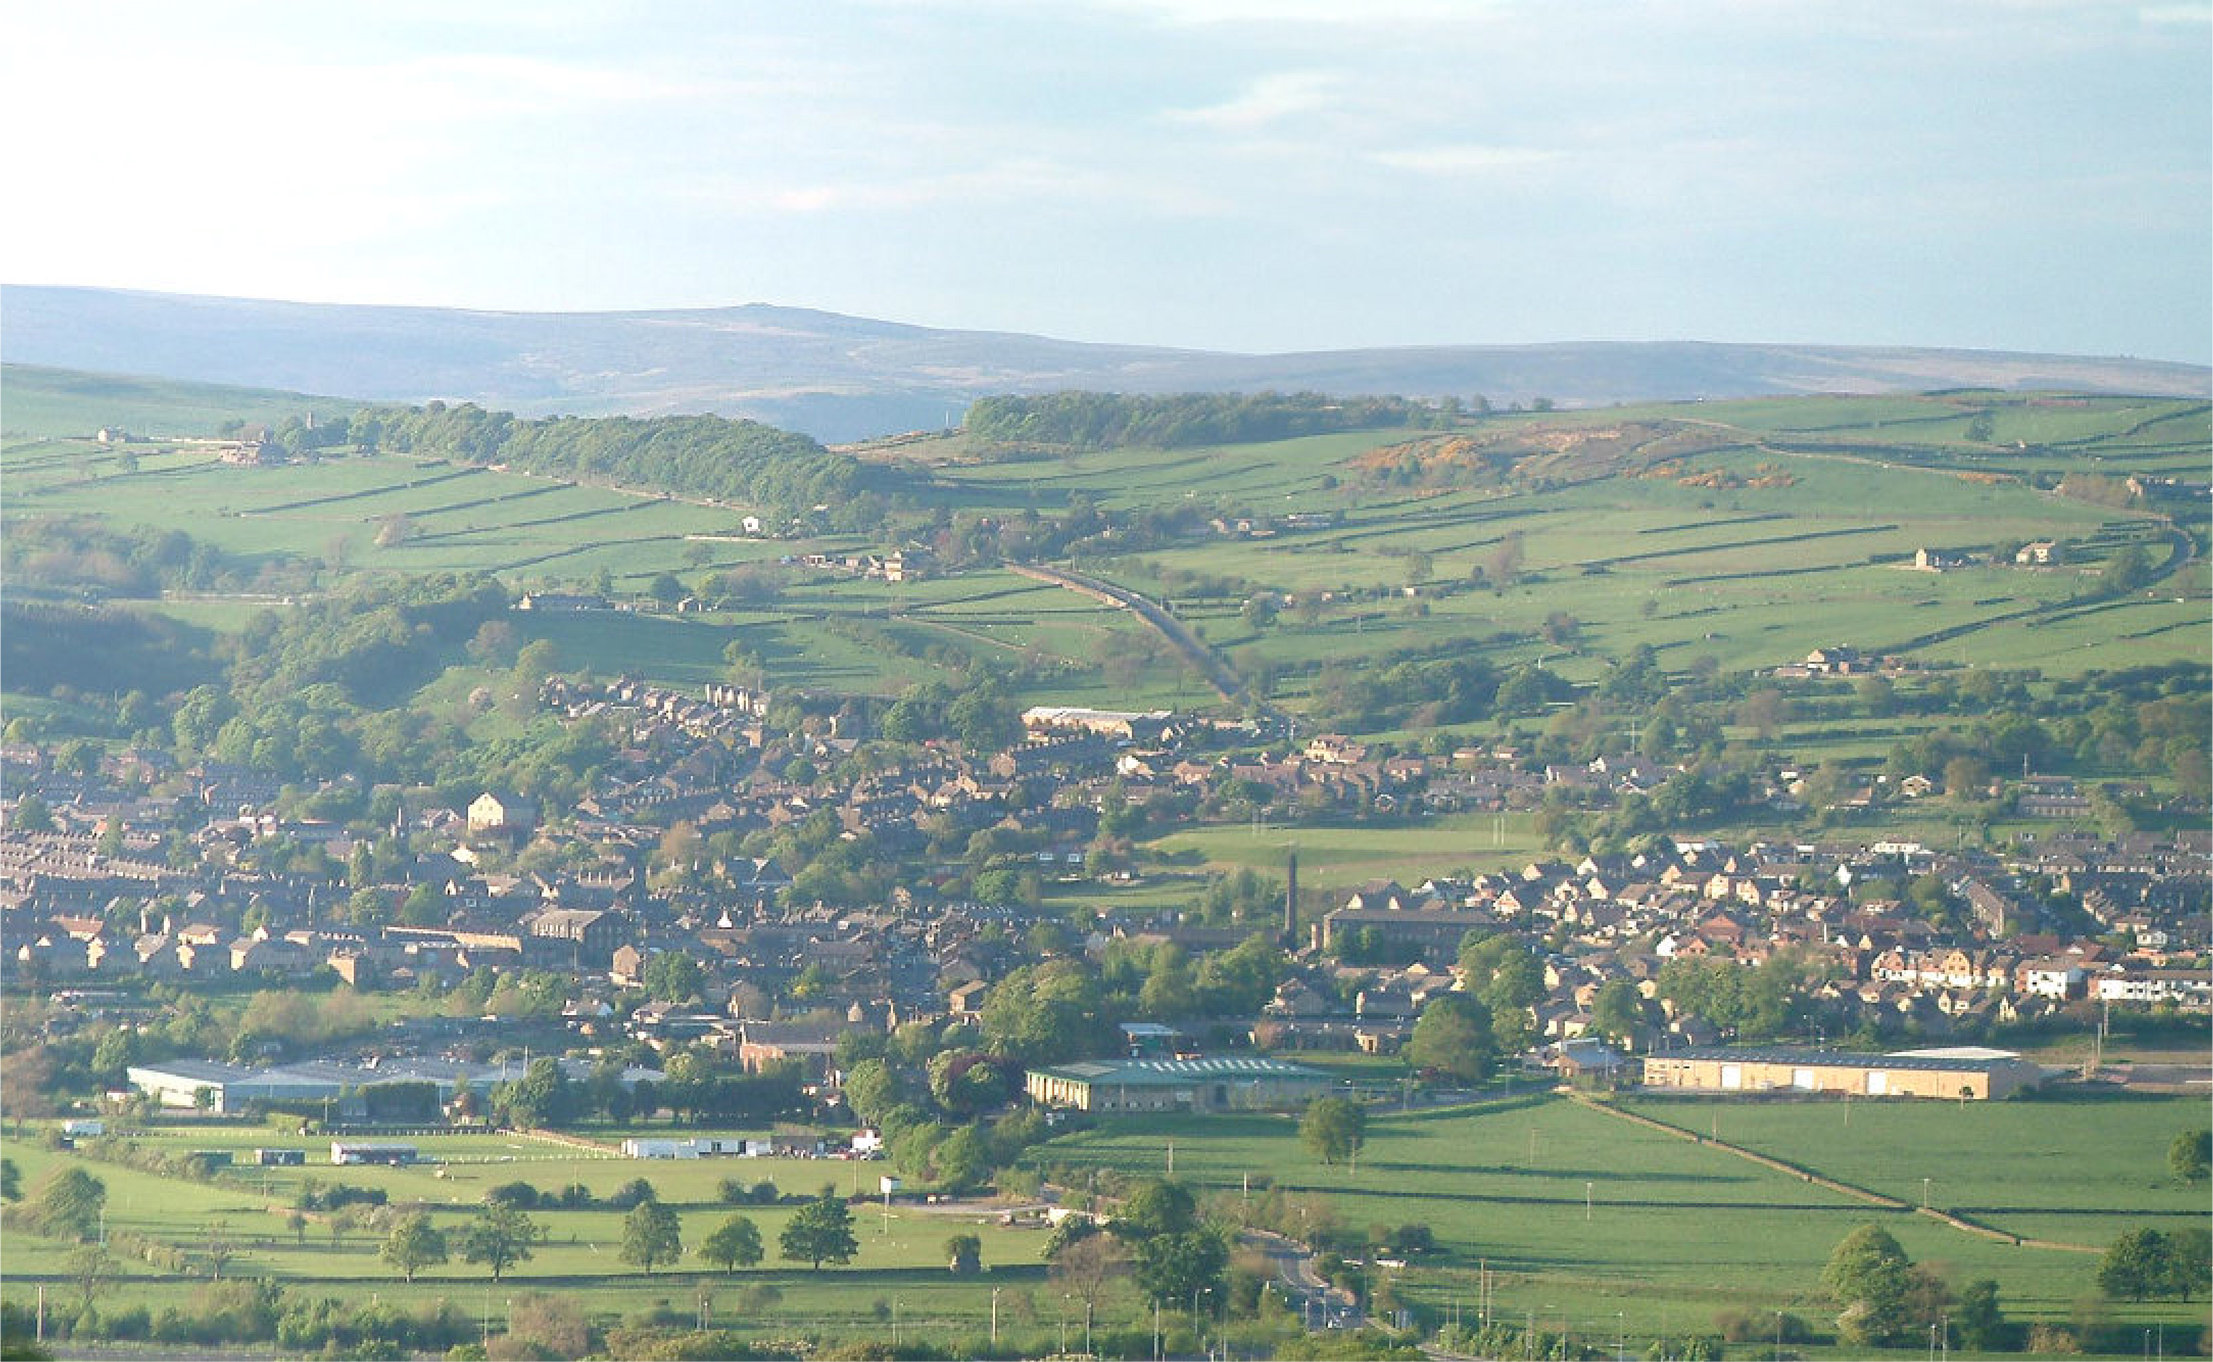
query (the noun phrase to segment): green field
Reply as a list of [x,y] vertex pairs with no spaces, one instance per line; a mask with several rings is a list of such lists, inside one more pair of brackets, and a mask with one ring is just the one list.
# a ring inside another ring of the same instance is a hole
[[[213,1185],[160,1177],[10,1139],[3,1144],[31,1189],[56,1164],[77,1163],[108,1187],[108,1232],[145,1235],[198,1253],[214,1224],[236,1248],[227,1275],[270,1278],[302,1292],[416,1308],[451,1298],[473,1314],[487,1292],[496,1325],[507,1299],[537,1289],[573,1297],[602,1322],[615,1323],[669,1300],[692,1319],[698,1287],[720,1294],[714,1325],[775,1337],[815,1331],[849,1333],[882,1328],[875,1302],[896,1300],[917,1337],[969,1336],[987,1327],[992,1287],[1044,1296],[1041,1229],[1002,1227],[990,1207],[946,1210],[898,1202],[887,1217],[871,1206],[855,1209],[860,1254],[849,1267],[815,1271],[777,1259],[776,1240],[793,1208],[721,1205],[717,1187],[724,1178],[774,1183],[787,1194],[811,1195],[825,1186],[870,1192],[884,1164],[792,1159],[645,1161],[588,1156],[515,1136],[459,1135],[415,1139],[428,1163],[404,1168],[330,1167],[327,1143],[233,1126],[186,1132],[170,1127],[134,1139],[170,1151],[294,1146],[309,1151],[307,1167],[234,1170],[243,1186]],[[377,1255],[381,1234],[367,1227],[333,1237],[328,1216],[312,1215],[302,1237],[287,1224],[294,1197],[305,1179],[383,1189],[394,1205],[425,1208],[448,1234],[465,1226],[488,1188],[521,1179],[549,1192],[580,1182],[602,1197],[640,1176],[681,1215],[688,1256],[650,1277],[618,1260],[624,1212],[608,1209],[531,1212],[548,1236],[532,1257],[493,1286],[483,1268],[456,1260],[405,1283]],[[754,1219],[768,1248],[762,1266],[726,1276],[688,1251],[733,1213]],[[57,1282],[69,1247],[34,1235],[10,1233],[4,1295],[10,1302],[29,1302],[40,1281]],[[198,1287],[193,1280],[125,1264],[127,1304],[182,1305]],[[986,1277],[957,1280],[945,1270],[944,1240],[957,1232],[982,1239]],[[779,1304],[738,1311],[737,1289],[766,1284],[783,1293]]]
[[[1355,432],[1259,444],[1172,450],[1121,449],[1001,462],[963,461],[959,439],[900,448],[928,465],[928,498],[959,512],[1011,517],[1056,511],[1078,493],[1111,510],[1209,506],[1228,516],[1328,511],[1333,526],[1256,538],[1200,537],[1083,566],[1164,601],[1242,667],[1275,673],[1275,698],[1293,710],[1308,702],[1314,669],[1459,638],[1504,670],[1534,661],[1582,682],[1644,643],[1676,670],[1705,659],[1727,671],[1768,667],[1840,641],[1942,665],[2039,667],[2051,675],[2204,656],[2200,629],[2213,589],[2206,553],[2141,596],[2070,605],[2114,546],[2134,539],[2161,565],[2175,553],[2158,513],[2057,497],[2045,486],[2062,472],[2202,472],[2208,449],[2206,403],[2128,398],[2054,399],[1971,393],[1929,397],[1775,399],[1484,417],[1462,437],[1520,462],[1516,479],[1411,487],[1376,481],[1371,453],[1437,437],[1420,431]],[[730,538],[739,510],[456,464],[384,455],[269,468],[229,467],[202,446],[135,447],[137,470],[125,471],[115,449],[53,436],[173,407],[182,431],[228,391],[10,369],[5,521],[96,513],[121,525],[181,529],[234,555],[321,560],[344,572],[487,571],[519,587],[611,581],[619,590],[812,551],[841,553],[889,546],[864,537],[790,542]],[[781,600],[759,619],[686,618],[675,628],[554,625],[578,658],[693,687],[709,676],[732,627],[754,628],[779,674],[808,687],[888,693],[935,673],[943,656],[1022,663],[1026,699],[1189,707],[1210,702],[1208,692],[1125,613],[989,569],[898,586],[794,568]],[[1918,547],[1966,549],[2056,536],[2080,545],[2075,564],[2046,571],[1984,566],[1937,574],[1902,567]],[[1260,591],[1331,598],[1257,629],[1238,614],[1247,596]],[[244,392],[232,399],[240,417],[268,417],[287,396]],[[1564,613],[1580,627],[1571,645],[1547,644],[1540,626]],[[1496,561],[1510,535],[1520,547],[1515,579],[1500,581]],[[2203,543],[2201,501],[2171,507]],[[404,515],[411,533],[380,546],[380,531]],[[1127,659],[1122,675],[1101,677],[1108,658]]]
[[[1159,1174],[1173,1144],[1176,1175],[1237,1199],[1247,1179],[1321,1199],[1344,1226],[1429,1224],[1446,1253],[1407,1270],[1411,1298],[1473,1312],[1477,1273],[1490,1269],[1501,1318],[1547,1313],[1580,1333],[1614,1335],[1617,1310],[1632,1341],[1707,1330],[1717,1310],[1793,1311],[1824,1327],[1819,1271],[1836,1242],[1859,1223],[1881,1222],[1916,1260],[1941,1266],[1960,1283],[1991,1276],[2014,1317],[2064,1319],[2093,1288],[2095,1255],[2014,1247],[1957,1231],[1909,1212],[1883,1210],[1710,1147],[1669,1137],[1565,1101],[1550,1098],[1374,1118],[1358,1169],[1322,1167],[1300,1147],[1291,1120],[1258,1116],[1151,1121],[1068,1137],[1036,1152],[1042,1164]],[[2101,1246],[2123,1230],[2149,1224],[2169,1229],[2207,1221],[2203,1193],[2175,1186],[2165,1175],[2165,1142],[2204,1114],[2202,1101],[2176,1099],[2130,1103],[1851,1103],[1847,1129],[1843,1104],[1643,1103],[1634,1108],[1707,1131],[1827,1174],[1916,1201],[1921,1167],[1933,1170],[1932,1200],[2009,1232]],[[2121,1307],[2122,1312],[2178,1326],[2196,1318],[2195,1306]]]
[[1195,827],[1169,834],[1150,845],[1166,861],[1193,860],[1215,867],[1249,868],[1281,874],[1288,849],[1297,848],[1302,876],[1311,884],[1352,884],[1364,879],[1392,877],[1411,885],[1430,875],[1519,868],[1546,854],[1526,815],[1488,815],[1453,815],[1430,819],[1414,827],[1331,826],[1248,824]]
[[227,421],[273,422],[313,411],[327,416],[359,405],[350,401],[287,392],[178,381],[85,373],[10,363],[0,384],[0,427],[7,436],[86,436],[103,426],[121,426],[137,436],[210,436]]
[[[443,1135],[415,1140],[432,1163],[403,1168],[329,1168],[326,1142],[220,1125],[199,1130],[164,1127],[134,1139],[174,1151],[300,1146],[316,1161],[303,1168],[236,1169],[237,1186],[185,1182],[7,1140],[29,1187],[58,1164],[78,1163],[107,1183],[109,1233],[143,1234],[197,1253],[215,1224],[235,1248],[230,1275],[267,1277],[306,1291],[413,1306],[450,1298],[473,1310],[488,1292],[495,1321],[509,1297],[537,1288],[572,1295],[606,1323],[673,1301],[690,1318],[699,1285],[722,1294],[716,1323],[766,1336],[883,1329],[878,1302],[895,1300],[918,1337],[972,1336],[985,1326],[997,1286],[1007,1328],[1050,1328],[1059,1304],[1041,1275],[1042,1230],[1001,1227],[990,1207],[859,1206],[856,1262],[818,1274],[775,1261],[774,1242],[790,1208],[720,1205],[720,1181],[774,1182],[786,1193],[869,1192],[882,1165],[805,1160],[631,1161],[507,1135]],[[1833,1245],[1858,1223],[1881,1222],[1915,1257],[1964,1282],[1991,1276],[2015,1319],[2065,1319],[2090,1292],[2095,1255],[2000,1243],[1818,1186],[1701,1143],[1672,1137],[1549,1095],[1465,1107],[1375,1115],[1358,1167],[1323,1167],[1301,1148],[1290,1118],[1251,1115],[1116,1122],[1037,1147],[1029,1161],[1082,1182],[1090,1168],[1138,1177],[1166,1172],[1223,1199],[1223,1209],[1275,1187],[1340,1226],[1428,1224],[1443,1252],[1406,1269],[1406,1298],[1473,1313],[1479,1273],[1490,1271],[1500,1318],[1636,1340],[1706,1331],[1719,1310],[1792,1311],[1825,1326],[1818,1273]],[[2176,1230],[2209,1219],[2202,1195],[2165,1176],[2165,1142],[2204,1113],[2196,1099],[1967,1104],[1901,1101],[1766,1103],[1637,1099],[1627,1108],[1912,1203],[1928,1175],[1931,1202],[2005,1233],[2099,1246],[2141,1224]],[[286,1215],[306,1178],[384,1189],[394,1204],[425,1207],[443,1229],[459,1229],[490,1187],[521,1179],[547,1191],[579,1182],[601,1197],[639,1176],[680,1213],[691,1244],[733,1212],[753,1217],[771,1246],[769,1262],[727,1278],[692,1260],[649,1277],[615,1261],[623,1215],[610,1209],[535,1212],[548,1241],[495,1288],[479,1267],[453,1262],[404,1285],[376,1255],[377,1232],[361,1227],[335,1238],[319,1215],[296,1237]],[[62,1271],[63,1244],[11,1233],[5,1296],[21,1302]],[[986,1277],[956,1280],[943,1271],[943,1239],[960,1231],[982,1238]],[[195,1289],[192,1279],[131,1269],[131,1302],[180,1303]],[[2196,1306],[2112,1306],[2112,1318],[2184,1329]],[[1144,1323],[1126,1284],[1103,1306],[1100,1327]],[[734,1313],[736,1288],[768,1282],[783,1293],[774,1307]]]

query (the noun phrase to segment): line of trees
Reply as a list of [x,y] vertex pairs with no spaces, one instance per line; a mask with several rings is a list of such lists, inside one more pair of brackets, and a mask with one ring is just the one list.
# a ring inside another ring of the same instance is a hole
[[786,515],[803,515],[822,505],[835,525],[873,480],[860,460],[826,450],[811,437],[750,421],[700,415],[640,419],[623,416],[529,420],[467,404],[431,403],[421,408],[377,407],[355,413],[350,431],[360,446],[456,457],[477,464],[501,464],[553,476],[601,480],[765,507]]
[[1456,417],[1453,407],[1436,408],[1400,397],[1332,397],[1315,392],[1238,394],[1208,393],[1141,395],[1073,391],[1041,395],[986,397],[972,404],[967,415],[967,430],[979,439],[1005,444],[1037,444],[1096,449],[1124,446],[1171,448],[1205,444],[1260,442],[1329,432],[1397,427],[1449,426]]

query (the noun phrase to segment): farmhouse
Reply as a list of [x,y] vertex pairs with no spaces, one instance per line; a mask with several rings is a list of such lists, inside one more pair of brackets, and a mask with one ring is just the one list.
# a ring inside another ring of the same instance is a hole
[[1272,1058],[1239,1056],[1190,1059],[1134,1059],[1115,1061],[1087,1061],[1029,1070],[1027,1092],[1039,1104],[1090,1112],[1196,1112],[1294,1109],[1327,1092],[1332,1079],[1322,1071]]
[[1697,1047],[1648,1056],[1644,1062],[1645,1087],[1736,1093],[1789,1092],[1998,1100],[2042,1082],[2042,1070],[2010,1052],[1970,1047],[1877,1054],[1852,1053],[1805,1047]]

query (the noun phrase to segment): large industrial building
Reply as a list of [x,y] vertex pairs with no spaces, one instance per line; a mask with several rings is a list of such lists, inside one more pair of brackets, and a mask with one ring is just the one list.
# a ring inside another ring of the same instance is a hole
[[2044,1072],[2012,1052],[1972,1047],[1921,1050],[1887,1054],[1852,1053],[1805,1047],[1716,1047],[1691,1048],[1652,1055],[1643,1060],[1643,1083],[1647,1088],[1729,1093],[1795,1092],[1861,1096],[1906,1096],[1997,1101],[2041,1082]]
[[[435,1087],[439,1102],[449,1101],[464,1083],[481,1094],[500,1083],[523,1077],[523,1064],[473,1064],[429,1058],[386,1060],[373,1067],[313,1061],[263,1069],[206,1060],[178,1059],[126,1068],[129,1086],[153,1096],[165,1107],[192,1108],[199,1105],[204,1090],[209,1111],[220,1114],[242,1113],[250,1104],[335,1104],[333,1114],[342,1119],[362,1119],[362,1093],[381,1086],[423,1082]],[[558,1061],[570,1081],[582,1081],[591,1075],[591,1066],[583,1060],[565,1058]],[[621,1080],[625,1088],[664,1077],[658,1070],[624,1069]]]
[[1227,1056],[1214,1058],[1089,1061],[1030,1069],[1027,1078],[1028,1095],[1039,1104],[1091,1112],[1192,1112],[1296,1109],[1329,1090],[1333,1079],[1321,1070],[1267,1057]]

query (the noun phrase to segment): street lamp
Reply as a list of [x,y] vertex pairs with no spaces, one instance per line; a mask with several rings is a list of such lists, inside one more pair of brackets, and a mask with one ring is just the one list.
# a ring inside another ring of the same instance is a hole
[[1925,1175],[1921,1180],[1923,1184],[1922,1209],[1927,1210],[1930,1205],[1930,1186],[1932,1179]]

